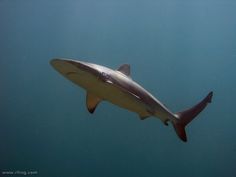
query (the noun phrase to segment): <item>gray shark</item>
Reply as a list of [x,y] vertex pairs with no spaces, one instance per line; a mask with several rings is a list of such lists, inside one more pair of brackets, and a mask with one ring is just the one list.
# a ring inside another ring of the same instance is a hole
[[55,69],[69,80],[85,89],[87,92],[86,100],[87,108],[90,113],[94,112],[98,104],[102,101],[108,101],[118,106],[138,114],[141,120],[143,120],[151,116],[157,117],[166,125],[171,122],[177,134],[182,141],[186,142],[187,138],[185,129],[186,125],[194,119],[207,105],[212,100],[213,92],[209,92],[209,94],[197,104],[191,108],[181,112],[173,113],[163,104],[150,93],[132,79],[130,75],[130,65],[126,64],[121,65],[116,71],[107,67],[91,63],[69,59],[52,59],[50,63]]

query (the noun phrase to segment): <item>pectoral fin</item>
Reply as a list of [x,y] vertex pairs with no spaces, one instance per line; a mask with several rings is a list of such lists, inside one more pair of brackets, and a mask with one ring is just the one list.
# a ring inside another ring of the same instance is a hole
[[94,95],[88,92],[87,91],[86,100],[87,108],[90,113],[93,113],[95,110],[98,104],[100,103],[101,99]]

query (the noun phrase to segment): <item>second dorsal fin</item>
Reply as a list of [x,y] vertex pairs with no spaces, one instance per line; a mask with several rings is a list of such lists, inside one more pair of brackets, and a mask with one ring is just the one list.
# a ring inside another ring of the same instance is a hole
[[100,103],[101,99],[94,95],[88,92],[87,91],[86,100],[87,108],[90,113],[93,113],[95,110],[98,104]]
[[124,64],[120,66],[117,70],[128,76],[130,76],[130,65],[128,64]]

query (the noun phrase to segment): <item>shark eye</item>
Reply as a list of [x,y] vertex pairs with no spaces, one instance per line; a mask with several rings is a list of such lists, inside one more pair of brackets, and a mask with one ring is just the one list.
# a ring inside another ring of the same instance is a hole
[[109,78],[109,75],[103,72],[101,73],[102,77],[107,78]]
[[101,79],[105,81],[108,80],[109,80],[110,77],[109,74],[105,73],[106,72],[101,72]]

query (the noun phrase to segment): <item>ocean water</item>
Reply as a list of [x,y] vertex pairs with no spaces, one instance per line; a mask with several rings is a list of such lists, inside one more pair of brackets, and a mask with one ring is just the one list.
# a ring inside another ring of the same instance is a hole
[[[235,90],[236,84],[236,1],[232,0],[124,0],[56,0],[49,1],[43,0],[38,1],[26,0],[0,0],[0,164],[1,176],[77,177],[232,177],[236,177],[236,111],[235,106],[236,94]],[[195,104],[210,91],[214,91],[213,101],[187,128],[188,142],[184,143],[178,139],[171,125],[167,127],[160,121],[154,117],[141,121],[136,114],[120,108],[106,102],[100,104],[93,115],[89,114],[85,105],[85,91],[64,78],[60,75],[50,66],[49,61],[56,57],[72,58],[107,66],[114,69],[125,63],[130,63],[132,78],[153,94],[174,112],[183,110]]]

